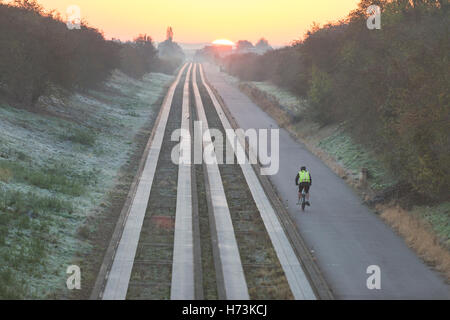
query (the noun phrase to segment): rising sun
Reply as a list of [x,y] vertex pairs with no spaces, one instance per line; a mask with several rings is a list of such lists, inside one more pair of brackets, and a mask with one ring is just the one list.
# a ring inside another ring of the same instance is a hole
[[231,41],[226,39],[218,39],[212,42],[214,45],[227,46],[233,46],[235,45],[234,42]]

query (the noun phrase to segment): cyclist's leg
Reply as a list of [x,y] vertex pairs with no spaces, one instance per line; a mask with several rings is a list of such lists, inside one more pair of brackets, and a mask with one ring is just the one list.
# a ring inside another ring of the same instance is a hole
[[310,191],[309,193],[310,189],[310,185],[308,184],[305,185],[306,201],[309,206]]
[[299,204],[302,197],[302,191],[304,186],[300,183],[299,185],[298,198],[298,199]]

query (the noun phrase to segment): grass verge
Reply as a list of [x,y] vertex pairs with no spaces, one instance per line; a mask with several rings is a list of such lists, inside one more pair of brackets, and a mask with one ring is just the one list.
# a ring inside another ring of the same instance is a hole
[[[80,94],[52,96],[41,99],[34,108],[19,109],[0,102],[0,262],[0,299],[40,299],[87,298],[99,267],[117,218],[127,194],[139,160],[146,143],[168,85],[173,77],[160,74],[149,74],[139,81],[130,78],[119,72],[115,72],[109,81],[101,88]],[[67,267],[74,264],[79,265],[82,273],[81,291],[69,291],[66,287]]]

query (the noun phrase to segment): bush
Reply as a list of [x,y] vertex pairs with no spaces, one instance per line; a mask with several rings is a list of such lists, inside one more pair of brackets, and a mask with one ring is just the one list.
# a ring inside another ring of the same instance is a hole
[[94,134],[90,131],[87,129],[84,130],[76,129],[69,133],[63,136],[63,139],[76,143],[91,147],[95,145],[96,138]]
[[173,59],[159,58],[158,61],[157,65],[154,71],[166,74],[173,75],[182,63],[183,61],[180,59]]
[[0,195],[0,211],[19,214],[26,214],[31,211],[37,214],[44,214],[50,212],[55,212],[59,213],[64,212],[73,212],[73,207],[71,202],[63,200],[55,196],[40,196],[34,193],[26,193],[18,191],[1,190]]
[[335,119],[332,111],[333,101],[333,95],[332,81],[330,77],[327,73],[321,71],[314,68],[310,85],[308,93],[309,105],[310,105],[309,109],[312,116],[315,121],[320,123],[324,125],[331,123]]
[[36,169],[21,165],[17,162],[7,161],[0,161],[0,172],[7,172],[8,181],[13,179],[17,182],[25,182],[39,188],[62,193],[67,195],[80,196],[85,192],[86,186],[92,183],[96,183],[95,179],[96,171],[79,173],[74,172],[70,167],[66,167],[61,163],[48,167]]
[[117,46],[110,41],[106,41],[103,36],[98,30],[83,23],[80,29],[69,30],[59,16],[53,13],[45,13],[40,5],[34,0],[20,0],[11,5],[0,4],[0,93],[24,105],[34,105],[41,96],[47,94],[53,85],[58,85],[70,90],[91,88],[106,80],[119,62],[118,57]]
[[157,52],[150,37],[146,35],[140,35],[132,42],[128,42],[122,45],[120,51],[120,64],[119,69],[129,76],[139,79],[143,77],[145,74],[155,70],[156,66],[157,58],[156,54]]

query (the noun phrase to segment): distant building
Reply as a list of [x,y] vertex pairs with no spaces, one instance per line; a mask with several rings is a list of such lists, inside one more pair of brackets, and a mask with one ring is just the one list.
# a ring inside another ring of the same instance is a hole
[[256,43],[255,47],[250,41],[246,40],[239,40],[236,45],[235,53],[242,53],[240,54],[249,53],[263,54],[269,51],[274,49],[269,45],[269,44],[267,40],[263,38],[262,38]]
[[235,49],[230,45],[222,45],[218,44],[208,45],[203,48],[196,51],[195,56],[195,60],[198,61],[212,60],[213,61],[227,56],[234,53],[243,54],[251,53],[258,54],[263,54],[273,49],[269,44],[267,40],[263,38],[261,38],[254,47],[251,42],[247,40],[240,40],[235,44]]

